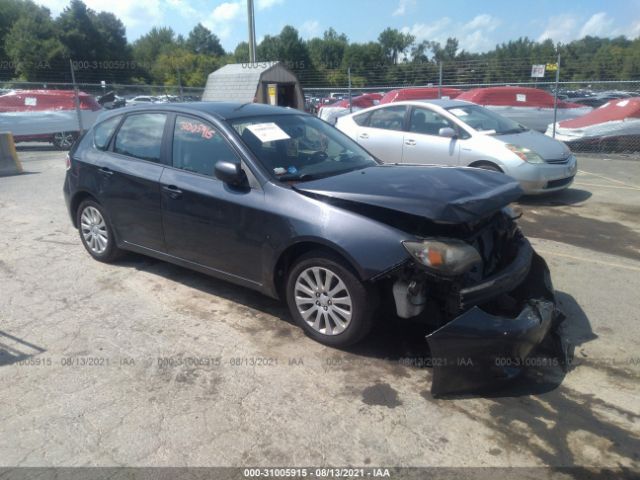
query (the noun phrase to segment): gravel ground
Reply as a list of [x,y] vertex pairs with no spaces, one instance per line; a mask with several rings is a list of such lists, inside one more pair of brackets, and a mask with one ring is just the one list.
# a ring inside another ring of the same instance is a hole
[[427,354],[423,327],[407,323],[380,326],[362,345],[344,352],[313,343],[291,322],[284,305],[250,291],[143,256],[129,255],[113,266],[94,262],[84,250],[70,222],[63,201],[64,154],[33,148],[19,152],[27,174],[0,178],[0,442],[0,466],[268,466],[351,465],[428,466],[581,466],[636,470],[640,465],[640,356],[637,346],[640,341],[640,161],[621,158],[583,157],[574,187],[556,196],[522,200],[522,227],[548,262],[575,349],[575,363],[566,375],[556,369],[539,369],[494,395],[442,400],[430,396],[431,370],[407,364],[406,359]]

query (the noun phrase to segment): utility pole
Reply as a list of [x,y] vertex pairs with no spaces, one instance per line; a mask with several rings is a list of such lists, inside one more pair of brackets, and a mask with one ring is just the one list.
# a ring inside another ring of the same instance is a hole
[[248,16],[249,44],[249,60],[252,64],[256,62],[256,45],[255,28],[255,24],[254,9],[253,0],[247,0]]
[[559,53],[557,57],[556,72],[555,82],[554,101],[554,112],[553,119],[552,136],[555,140],[556,132],[557,113],[558,103],[558,94],[560,71],[561,57]]
[[351,73],[351,68],[349,65],[348,70],[348,90],[349,106],[349,110],[351,114],[353,112],[352,103],[352,92]]
[[79,94],[79,89],[77,83],[76,85],[75,73],[72,59],[70,59],[70,67],[73,86],[74,92],[74,101],[75,107],[78,123],[80,133],[83,133],[84,131],[81,113]]

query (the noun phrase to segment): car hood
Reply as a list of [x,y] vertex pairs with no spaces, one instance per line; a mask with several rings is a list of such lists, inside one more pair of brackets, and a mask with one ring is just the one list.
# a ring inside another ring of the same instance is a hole
[[358,203],[400,212],[425,218],[435,223],[454,224],[474,222],[495,212],[519,198],[523,193],[517,181],[501,173],[472,168],[424,166],[380,165],[322,179],[297,183],[293,187],[300,192],[318,197]]
[[530,130],[522,133],[511,134],[495,136],[495,138],[505,143],[527,148],[535,152],[545,160],[556,160],[563,159],[569,156],[571,152],[565,144],[548,136],[536,131]]

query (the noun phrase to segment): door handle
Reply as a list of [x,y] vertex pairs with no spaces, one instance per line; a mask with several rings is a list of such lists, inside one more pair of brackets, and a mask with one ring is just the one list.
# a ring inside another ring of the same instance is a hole
[[366,133],[361,133],[359,136],[359,138],[364,139],[368,139],[369,137],[370,136]]
[[176,186],[172,185],[167,185],[169,186],[163,186],[163,189],[171,199],[176,199],[182,196],[182,190],[178,189]]
[[99,168],[99,171],[102,175],[109,176],[113,175],[114,173],[113,171],[106,167],[101,167],[103,168]]
[[414,146],[416,145],[416,141],[412,139],[409,139],[405,140],[405,145],[410,146]]

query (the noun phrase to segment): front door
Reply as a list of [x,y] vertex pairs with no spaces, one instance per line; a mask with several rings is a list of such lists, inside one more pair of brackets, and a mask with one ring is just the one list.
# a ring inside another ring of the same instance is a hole
[[266,216],[260,210],[264,203],[263,190],[256,188],[235,189],[225,184],[214,176],[215,164],[219,161],[240,162],[237,154],[216,128],[210,124],[194,117],[177,115],[173,129],[172,168],[166,168],[161,179],[164,232],[168,254],[253,283],[260,283],[262,278],[262,248],[264,244]]
[[457,132],[457,126],[439,114],[429,109],[420,107],[412,107],[409,119],[407,131],[404,135],[403,144],[403,163],[424,164],[459,165],[460,140],[457,136],[453,138],[440,136],[440,128],[451,128]]

